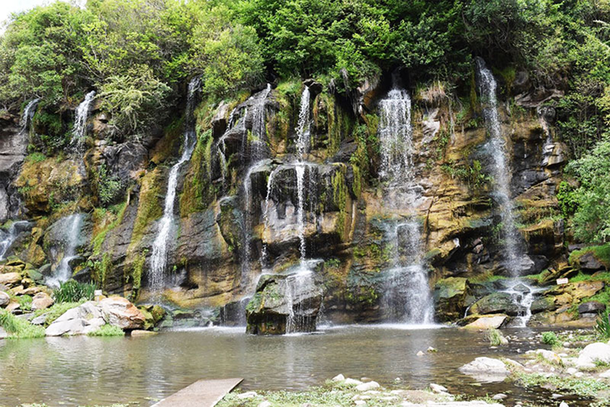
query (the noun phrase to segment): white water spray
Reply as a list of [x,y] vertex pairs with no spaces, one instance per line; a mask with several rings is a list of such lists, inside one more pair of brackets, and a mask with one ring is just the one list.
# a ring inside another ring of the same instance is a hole
[[81,234],[84,215],[79,213],[75,213],[66,218],[65,223],[65,237],[63,243],[63,256],[58,266],[54,271],[52,276],[47,281],[47,285],[54,287],[59,287],[60,284],[67,281],[72,277],[73,271],[70,265],[71,261],[78,257],[76,251],[81,241]]
[[421,229],[421,225],[417,218],[416,205],[421,189],[415,182],[413,158],[414,149],[412,136],[411,113],[411,100],[406,90],[394,89],[388,93],[388,97],[379,103],[380,113],[379,136],[381,147],[381,176],[385,183],[386,203],[388,207],[408,212],[407,221],[394,225],[388,233],[394,248],[392,259],[392,268],[386,271],[385,291],[383,301],[388,320],[413,324],[431,324],[433,320],[433,304],[428,281],[427,271],[424,265]]
[[75,112],[75,120],[74,127],[72,133],[72,137],[71,144],[76,146],[80,150],[82,147],[86,134],[86,128],[88,116],[91,108],[91,104],[95,98],[96,92],[91,90],[85,97],[84,101],[80,103]]

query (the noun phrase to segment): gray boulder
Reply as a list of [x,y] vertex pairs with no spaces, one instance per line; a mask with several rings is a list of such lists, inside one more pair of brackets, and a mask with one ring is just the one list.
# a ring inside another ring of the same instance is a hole
[[75,308],[69,310],[52,323],[46,330],[45,333],[48,336],[77,335],[83,335],[94,331],[106,324],[100,309],[94,302],[90,301]]
[[579,314],[592,313],[597,313],[605,311],[606,307],[606,305],[602,303],[595,301],[591,301],[579,305],[578,310]]

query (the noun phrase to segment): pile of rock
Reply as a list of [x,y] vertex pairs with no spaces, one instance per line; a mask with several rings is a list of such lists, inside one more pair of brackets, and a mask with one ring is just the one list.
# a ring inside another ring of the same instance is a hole
[[78,335],[83,335],[88,334],[98,329],[107,324],[119,327],[125,330],[134,330],[144,328],[146,320],[144,314],[127,299],[120,297],[110,297],[97,302],[93,301],[89,301],[75,308],[69,310],[48,326],[45,332],[47,336]]
[[[42,286],[37,286],[34,280],[30,274],[31,271],[26,263],[16,260],[10,260],[5,264],[0,266],[0,307],[14,314],[20,314],[24,312],[45,309],[53,305],[54,301],[49,293],[48,288]],[[25,296],[30,297],[32,301],[22,301]],[[29,309],[22,309],[27,302]]]

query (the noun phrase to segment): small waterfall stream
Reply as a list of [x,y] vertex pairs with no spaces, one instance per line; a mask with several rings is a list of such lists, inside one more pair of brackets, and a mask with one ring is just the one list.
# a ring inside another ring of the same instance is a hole
[[490,138],[489,151],[492,162],[492,169],[494,182],[494,194],[499,206],[502,225],[502,234],[504,253],[504,263],[511,276],[518,277],[522,267],[523,254],[519,244],[519,234],[515,225],[514,207],[510,190],[510,168],[507,162],[508,155],[507,142],[502,132],[498,111],[498,103],[496,94],[497,84],[493,75],[482,60],[478,58],[477,65],[479,76],[479,84],[481,96],[483,103],[483,114]]
[[28,131],[32,120],[36,110],[36,108],[41,99],[37,98],[28,103],[24,111],[20,120],[21,132],[24,133]]
[[91,103],[94,101],[96,93],[95,91],[90,91],[85,97],[84,101],[80,103],[75,112],[75,121],[73,130],[72,135],[71,144],[77,147],[79,151],[82,147],[86,134],[86,128],[88,116],[91,108]]
[[181,169],[184,164],[189,161],[197,143],[197,139],[193,114],[196,100],[196,95],[201,85],[199,78],[195,78],[189,83],[185,116],[185,126],[184,139],[181,157],[172,167],[169,173],[167,191],[164,207],[163,215],[158,224],[158,230],[157,235],[153,243],[149,279],[149,285],[152,292],[158,296],[166,283],[166,273],[168,242],[172,238],[174,230],[174,211],[177,189],[178,177]]
[[54,287],[58,287],[62,283],[69,280],[72,276],[73,272],[70,262],[78,257],[76,250],[81,243],[81,234],[83,225],[84,215],[81,213],[75,213],[66,218],[65,221],[63,248],[63,256],[59,264],[53,272],[52,276],[47,279],[47,285]]
[[534,300],[535,293],[541,290],[531,286],[524,280],[519,278],[522,272],[531,261],[521,246],[519,233],[517,229],[513,202],[511,197],[510,182],[509,150],[507,146],[507,141],[503,135],[498,111],[497,84],[492,73],[486,66],[484,61],[480,58],[476,61],[479,80],[479,88],[483,104],[483,115],[488,129],[490,140],[488,148],[492,162],[492,170],[494,181],[494,194],[500,210],[502,239],[503,245],[504,265],[512,278],[509,282],[509,288],[503,292],[510,293],[513,302],[521,309],[520,314],[513,322],[516,327],[525,327],[531,317],[531,306]]
[[411,100],[406,90],[394,89],[388,93],[387,98],[380,101],[379,107],[380,111],[379,136],[381,147],[381,176],[385,184],[386,203],[389,208],[408,212],[408,218],[391,226],[388,234],[393,246],[391,269],[386,271],[385,291],[383,301],[387,318],[393,322],[402,322],[412,324],[433,324],[433,302],[430,292],[427,272],[423,259],[421,225],[417,217],[416,208],[421,189],[415,182],[413,159],[413,147],[411,117]]
[[0,261],[4,260],[7,252],[10,248],[19,235],[20,232],[28,226],[29,226],[30,222],[26,221],[14,221],[10,226],[7,232],[1,231],[2,240],[0,240]]

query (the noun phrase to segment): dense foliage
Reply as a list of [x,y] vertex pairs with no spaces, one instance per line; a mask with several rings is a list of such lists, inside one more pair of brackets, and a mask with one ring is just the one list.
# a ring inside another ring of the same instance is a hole
[[42,98],[35,121],[43,129],[40,143],[59,151],[65,144],[70,124],[60,116],[75,107],[89,90],[97,89],[100,106],[109,114],[112,134],[132,138],[163,122],[179,100],[190,77],[201,75],[206,98],[217,99],[280,77],[313,77],[333,85],[338,92],[347,92],[363,81],[400,68],[407,69],[412,86],[427,82],[444,83],[465,97],[472,88],[473,58],[479,55],[495,67],[508,97],[513,96],[516,72],[526,73],[529,87],[543,94],[557,91],[565,96],[546,102],[556,109],[558,134],[568,145],[577,160],[569,169],[575,183],[562,191],[568,215],[574,214],[577,237],[591,241],[609,241],[610,187],[605,169],[609,168],[607,129],[610,119],[610,0],[376,0],[240,0],[88,0],[84,9],[61,1],[12,16],[0,41],[0,108],[17,113],[33,98]]

